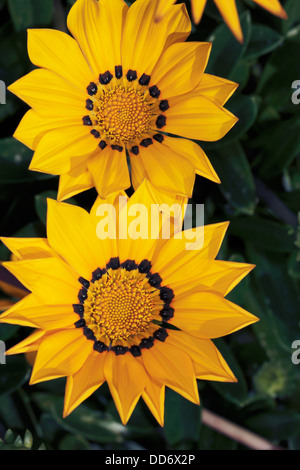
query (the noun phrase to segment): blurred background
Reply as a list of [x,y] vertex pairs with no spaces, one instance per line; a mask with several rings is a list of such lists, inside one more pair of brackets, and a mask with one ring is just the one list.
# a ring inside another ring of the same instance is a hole
[[[300,208],[300,90],[294,82],[300,79],[300,0],[282,0],[290,19],[281,21],[249,0],[237,0],[245,40],[243,45],[239,44],[228,30],[213,2],[209,0],[200,26],[194,26],[189,41],[213,41],[211,57],[206,71],[239,83],[239,89],[225,106],[240,118],[237,124],[221,142],[202,145],[223,183],[217,185],[197,176],[193,197],[191,204],[205,204],[205,224],[230,220],[229,230],[219,255],[220,259],[254,263],[257,268],[227,297],[262,319],[257,324],[215,342],[238,379],[237,385],[198,381],[202,408],[192,404],[171,390],[166,390],[165,429],[160,428],[141,399],[126,427],[122,426],[107,387],[103,386],[66,420],[61,419],[65,380],[58,380],[29,387],[31,357],[8,357],[5,365],[0,363],[0,438],[6,442],[4,448],[40,448],[64,450],[80,449],[217,450],[248,449],[243,445],[208,426],[202,418],[203,407],[284,448],[300,450],[300,253],[299,212]],[[56,198],[58,178],[27,170],[33,153],[11,136],[27,109],[25,104],[7,91],[6,104],[0,104],[0,236],[45,237],[46,197]],[[7,86],[33,69],[27,54],[27,28],[42,27],[66,30],[65,19],[74,0],[0,0],[0,78]],[[20,285],[0,265],[0,309],[5,309],[25,294]],[[2,324],[0,328],[0,338],[8,348],[28,336],[30,329]],[[90,190],[74,198],[74,202],[88,209],[95,200],[96,191]],[[0,244],[0,261],[9,260],[10,253]]]

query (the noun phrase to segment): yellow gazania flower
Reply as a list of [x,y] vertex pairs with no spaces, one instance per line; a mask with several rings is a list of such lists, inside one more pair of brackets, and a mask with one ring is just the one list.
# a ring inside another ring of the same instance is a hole
[[[159,0],[136,0],[130,9],[123,0],[77,0],[69,13],[67,25],[74,38],[62,32],[48,29],[28,30],[28,52],[32,63],[39,67],[9,86],[9,90],[26,102],[32,109],[27,112],[13,136],[35,151],[30,169],[60,176],[58,199],[63,200],[94,186],[103,199],[115,191],[129,188],[132,183],[135,190],[146,177],[163,192],[186,197],[191,196],[196,173],[219,183],[218,177],[200,146],[189,140],[215,141],[222,138],[238,120],[223,106],[237,87],[235,83],[204,73],[211,49],[211,43],[184,42],[191,30],[191,23],[184,5],[171,6],[161,22],[157,23],[154,16]],[[126,151],[130,158],[131,182],[127,164]],[[185,138],[174,138],[172,134]]]
[[[214,0],[215,3],[229,28],[232,32],[238,41],[243,42],[243,34],[240,23],[236,4],[236,0]],[[273,14],[283,19],[287,19],[287,15],[279,0],[253,0],[253,1]],[[192,6],[192,13],[194,22],[198,24],[202,17],[207,0],[191,0]],[[156,20],[161,20],[168,10],[177,0],[159,0],[159,3],[156,15]]]
[[[32,384],[67,376],[64,410],[64,417],[68,415],[106,381],[123,423],[127,422],[138,400],[142,397],[159,423],[163,426],[165,385],[195,403],[199,403],[196,378],[229,382],[237,381],[211,339],[226,335],[255,322],[257,318],[224,298],[252,269],[253,265],[215,260],[229,223],[219,223],[195,230],[196,242],[204,245],[198,250],[186,250],[186,237],[165,239],[159,236],[163,223],[151,227],[152,238],[136,239],[121,237],[100,240],[95,233],[99,222],[99,200],[89,213],[77,206],[48,200],[47,239],[31,239],[7,238],[1,239],[15,255],[19,261],[4,263],[7,269],[21,281],[32,293],[1,316],[0,321],[36,328],[32,335],[9,350],[7,354],[37,352],[30,382]],[[145,181],[129,200],[127,206],[119,205],[120,213],[116,219],[116,226],[124,227],[125,215],[133,213],[136,204],[145,204],[150,215],[143,222],[143,229],[157,214],[153,212],[153,201]],[[118,208],[118,198],[112,197],[111,202]],[[129,219],[128,233],[133,220]]]

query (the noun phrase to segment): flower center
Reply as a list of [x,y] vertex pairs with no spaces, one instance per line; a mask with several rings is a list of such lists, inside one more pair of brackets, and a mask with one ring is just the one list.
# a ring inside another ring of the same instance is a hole
[[121,152],[126,150],[134,155],[139,155],[140,147],[147,147],[156,141],[162,143],[164,139],[162,131],[167,121],[166,113],[169,108],[169,101],[161,98],[161,92],[157,85],[151,85],[151,77],[144,73],[139,76],[135,70],[129,70],[123,76],[123,69],[120,65],[115,67],[114,75],[109,71],[100,74],[98,80],[89,84],[86,89],[88,96],[85,107],[90,113],[82,117],[83,125],[91,127],[90,134],[99,141],[98,146],[103,151],[109,144],[113,150]]
[[158,291],[149,285],[146,277],[135,270],[130,272],[120,269],[114,271],[110,270],[90,286],[88,293],[88,297],[84,303],[84,318],[86,325],[94,334],[97,339],[103,339],[103,335],[111,342],[120,341],[125,341],[147,331],[153,318],[155,303],[155,297],[158,298]]
[[97,124],[100,128],[101,132],[108,139],[126,143],[140,137],[147,132],[150,120],[152,116],[151,108],[145,98],[144,94],[133,89],[117,86],[115,89],[105,92],[96,104],[95,115]]
[[93,272],[91,282],[81,277],[78,280],[82,286],[78,294],[78,304],[73,304],[74,311],[81,318],[75,322],[75,328],[83,328],[83,334],[90,340],[94,342],[94,350],[100,353],[110,350],[114,351],[117,356],[129,352],[135,357],[141,356],[142,349],[150,349],[156,341],[164,341],[168,335],[164,323],[173,317],[174,310],[171,304],[174,297],[173,289],[161,285],[162,280],[159,274],[151,272],[151,262],[145,259],[138,264],[133,260],[128,259],[121,264],[118,257],[110,259],[105,268],[98,268]]

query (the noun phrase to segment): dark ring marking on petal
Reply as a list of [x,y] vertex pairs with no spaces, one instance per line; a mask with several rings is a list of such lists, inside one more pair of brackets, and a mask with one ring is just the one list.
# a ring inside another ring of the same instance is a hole
[[106,344],[100,341],[95,341],[93,347],[94,350],[100,353],[101,353],[108,350],[108,347],[105,345]]
[[93,283],[98,280],[100,280],[105,273],[106,273],[106,269],[97,268],[94,272],[93,270],[91,282],[93,282]]
[[157,86],[156,85],[149,87],[149,92],[151,96],[152,97],[158,99],[161,93],[161,92]]
[[115,144],[114,144],[110,146],[112,147],[111,148],[114,150],[118,150],[117,151],[121,152],[123,151],[123,147]]
[[134,70],[130,70],[132,69],[128,70],[126,77],[127,77],[127,80],[131,82],[136,80],[137,78],[137,72]]
[[99,81],[102,85],[106,85],[109,84],[113,77],[113,76],[110,71],[106,71],[105,73],[99,75]]
[[149,284],[153,287],[157,288],[161,288],[160,287],[162,280],[162,279],[158,273],[154,273],[154,274],[149,273],[147,276]]
[[83,329],[83,333],[86,337],[87,339],[92,340],[96,342],[96,338],[92,330],[90,329],[86,326],[84,326]]
[[80,316],[81,317],[83,316],[84,312],[84,306],[81,304],[73,304],[73,308],[74,312]]
[[169,108],[169,104],[168,100],[162,100],[159,105],[160,110],[163,112],[168,110]]
[[137,146],[133,146],[130,151],[132,154],[137,155],[139,154],[139,147]]
[[173,290],[165,286],[160,289],[160,297],[165,303],[169,304],[173,300],[174,296]]
[[166,125],[166,117],[164,115],[160,115],[157,117],[156,124],[157,128],[161,129],[162,128]]
[[107,147],[107,143],[105,141],[101,140],[98,146],[103,150]]
[[153,139],[158,142],[161,143],[164,141],[164,136],[161,134],[155,134],[154,136],[153,134]]
[[106,264],[106,268],[108,269],[112,268],[111,269],[115,270],[119,268],[120,266],[120,262],[119,257],[113,257],[115,258],[111,258],[109,262]]
[[88,296],[87,293],[87,289],[83,287],[83,288],[79,290],[78,297],[79,302],[82,303],[86,300]]
[[146,259],[145,259],[139,264],[138,269],[140,273],[145,273],[145,274],[150,272],[152,265],[150,261]]
[[165,328],[160,328],[154,332],[153,335],[154,338],[162,342],[166,341],[165,340],[168,336],[168,334]]
[[74,323],[75,327],[78,328],[82,328],[87,325],[86,324],[86,323],[84,319],[83,318]]
[[133,345],[129,350],[129,351],[134,357],[138,357],[142,354],[139,346],[135,345]]
[[124,346],[118,345],[114,346],[111,349],[117,356],[122,355],[124,355],[128,350],[128,348]]
[[140,349],[149,349],[153,347],[154,343],[154,341],[152,337],[147,337],[149,338],[143,338],[141,341],[140,346],[139,344]]
[[145,73],[140,77],[139,82],[139,84],[142,86],[147,86],[150,82],[151,77],[148,75],[145,74]]
[[115,66],[115,75],[117,79],[120,79],[123,75],[123,70],[121,65],[117,66]]
[[169,305],[165,305],[161,311],[160,310],[160,314],[163,320],[166,321],[170,320],[174,315],[174,308],[170,307]]
[[82,277],[79,277],[78,281],[87,289],[89,288],[90,284],[90,282]]
[[100,138],[100,134],[96,129],[92,129],[90,133],[97,139]]
[[91,118],[88,116],[84,116],[82,119],[84,125],[88,126],[92,126],[93,124]]
[[92,110],[93,110],[94,105],[92,100],[88,99],[86,101],[86,109],[91,111]]
[[134,262],[136,261],[128,259],[124,262],[120,264],[121,267],[126,269],[127,271],[131,271],[138,268],[138,265]]
[[146,138],[144,139],[140,142],[140,144],[141,146],[146,148],[151,145],[153,144],[153,140],[150,138]]
[[96,94],[98,90],[97,85],[93,82],[91,82],[87,88],[87,91],[90,96],[92,96]]

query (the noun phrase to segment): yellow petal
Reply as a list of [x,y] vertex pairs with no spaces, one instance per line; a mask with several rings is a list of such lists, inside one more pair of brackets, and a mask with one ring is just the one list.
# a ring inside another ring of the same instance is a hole
[[78,316],[73,311],[72,306],[62,305],[46,305],[31,293],[0,316],[0,322],[19,325],[47,330],[74,327],[74,323],[78,320]]
[[237,118],[227,110],[221,107],[209,99],[201,95],[196,96],[189,93],[180,97],[170,98],[169,103],[170,107],[165,114],[167,118],[165,127],[163,127],[163,131],[189,138],[204,141],[216,141],[225,136],[237,121]]
[[216,103],[220,106],[224,106],[224,105],[229,99],[238,87],[239,86],[237,83],[212,75],[204,73],[200,81],[193,91],[194,95],[199,94],[203,95]]
[[135,190],[141,185],[144,180],[148,178],[142,159],[140,155],[136,156],[130,156],[131,172],[131,177],[132,185]]
[[34,352],[38,350],[39,347],[44,338],[47,336],[47,332],[43,330],[36,330],[24,340],[12,347],[7,351],[6,350],[6,355],[22,354],[30,352]]
[[72,304],[78,302],[77,297],[80,286],[77,273],[73,271],[62,261],[57,258],[40,258],[42,259],[24,260],[13,262],[2,263],[13,275],[19,279],[21,283],[40,298],[44,302],[48,304],[50,300],[54,304]]
[[70,198],[75,195],[91,188],[94,186],[90,173],[87,169],[85,165],[77,167],[69,173],[60,176],[59,183],[58,193],[57,198],[60,202]]
[[149,376],[144,392],[142,394],[143,399],[155,418],[162,427],[164,426],[164,414],[165,392],[165,386],[158,383]]
[[254,0],[257,4],[271,12],[273,14],[283,19],[287,19],[288,17],[287,13],[281,5],[279,1],[280,0]]
[[123,0],[93,0],[89,1],[83,0],[77,0],[71,9],[67,19],[68,28],[78,43],[86,59],[93,70],[96,77],[108,70],[114,74],[114,67],[121,64],[121,45],[122,33],[124,21],[128,7]]
[[156,382],[163,384],[171,388],[192,402],[199,404],[199,398],[193,365],[191,360],[186,353],[170,344],[167,339],[162,343],[157,340],[151,349],[144,349],[142,353],[142,359],[149,376],[154,378]]
[[[190,289],[190,283],[194,280],[199,281],[199,276],[207,268],[217,255],[228,227],[228,222],[223,223],[214,224],[185,231],[181,234],[166,241],[162,248],[157,250],[154,254],[152,259],[153,269],[160,274],[164,282],[177,289],[186,290]],[[193,243],[193,249],[187,249],[189,243]]]
[[221,13],[222,16],[227,24],[229,28],[235,36],[238,41],[242,43],[243,41],[243,33],[241,27],[238,13],[235,0],[226,0],[226,2],[223,0],[214,0]]
[[197,24],[199,23],[202,17],[203,13],[207,0],[191,0],[192,2],[192,14],[194,23]]
[[111,146],[107,146],[103,151],[97,153],[88,163],[88,168],[95,186],[101,198],[106,199],[111,194],[115,192],[127,189],[131,186],[126,156],[125,149],[121,152],[112,149]]
[[16,130],[13,135],[14,138],[18,140],[31,149],[35,151],[41,139],[45,134],[53,129],[74,125],[78,124],[78,118],[70,119],[66,116],[47,118],[38,114],[34,109],[30,109],[24,116],[20,122]]
[[67,378],[65,394],[64,408],[63,417],[65,418],[95,391],[102,385],[105,380],[104,373],[104,362],[106,358],[106,352],[100,353],[93,351],[88,357],[80,369],[74,374]]
[[96,232],[96,227],[88,212],[78,206],[70,204],[61,203],[48,199],[47,233],[49,242],[52,247],[66,262],[70,266],[77,272],[77,279],[80,276],[90,281],[93,272],[96,268],[104,266],[108,263],[106,248],[106,243],[98,239]]
[[156,243],[160,233],[162,221],[159,210],[156,204],[155,193],[150,187],[147,181],[144,181],[135,193],[129,199],[126,205],[120,210],[119,217],[119,236],[117,240],[119,255],[122,262],[128,259],[134,259],[137,263],[145,259],[150,259],[155,248]]
[[52,257],[57,255],[50,246],[47,239],[41,238],[11,238],[1,237],[1,240],[15,256],[18,259],[34,259]]
[[85,162],[95,150],[97,145],[94,139],[84,125],[78,125],[52,130],[46,133],[41,139],[38,145],[30,165],[29,169],[35,171],[57,175],[66,174]]
[[86,115],[85,103],[86,99],[86,91],[82,91],[68,82],[58,75],[50,71],[43,69],[35,69],[12,84],[7,88],[14,94],[27,103],[31,107],[38,111],[43,116],[48,117],[62,117],[73,121],[77,119],[79,125],[83,116]]
[[172,4],[176,3],[176,0],[159,0],[156,12],[155,21],[159,22],[159,20],[160,22]]
[[229,382],[235,382],[236,379],[232,372],[211,340],[196,338],[182,331],[176,331],[168,329],[168,340],[170,344],[182,350],[189,355],[193,362],[195,371],[197,378],[204,380],[211,380]]
[[232,333],[257,321],[257,318],[240,307],[230,302],[217,294],[209,292],[193,292],[192,294],[188,294],[179,298],[175,298],[172,305],[175,310],[174,316],[170,321],[180,329],[200,338],[218,338]]
[[70,36],[63,32],[50,29],[28,29],[28,52],[30,60],[35,65],[53,71],[80,89],[85,91],[90,82],[94,79],[93,74],[86,61],[76,41]]
[[252,265],[243,263],[229,262],[216,260],[199,276],[199,283],[209,286],[212,290],[216,291],[225,296],[256,266]]
[[198,84],[205,69],[207,64],[211,48],[211,43],[191,42],[186,43],[177,43],[172,45],[163,53],[155,67],[151,76],[150,86],[156,84],[161,92],[161,99],[165,99],[174,96],[181,95],[190,91]]
[[191,162],[195,169],[196,173],[217,183],[220,183],[220,180],[205,153],[199,145],[194,142],[190,140],[165,136],[163,144],[173,151],[180,155]]
[[158,4],[158,0],[136,0],[129,10],[126,16],[122,46],[122,61],[125,73],[130,69],[137,71],[139,76],[144,73],[151,75],[153,68],[163,51],[172,44],[176,42],[184,41],[189,34],[191,25],[184,4],[171,6],[166,13],[160,22],[155,21],[155,15]]
[[178,195],[191,198],[195,179],[195,169],[193,165],[179,154],[167,147],[156,142],[146,149],[140,149],[140,153],[142,161],[149,179],[153,186],[161,189],[162,191],[169,192],[174,196]]
[[44,338],[39,347],[37,354],[30,381],[30,385],[49,380],[74,374],[82,367],[88,356],[92,351],[93,342],[88,340],[83,334],[81,329],[73,329],[58,331],[51,334]]
[[125,425],[129,419],[134,409],[136,404],[145,388],[147,381],[147,375],[142,365],[129,352],[124,355],[117,356],[112,352],[108,352],[104,366],[104,372],[111,393],[123,424]]

